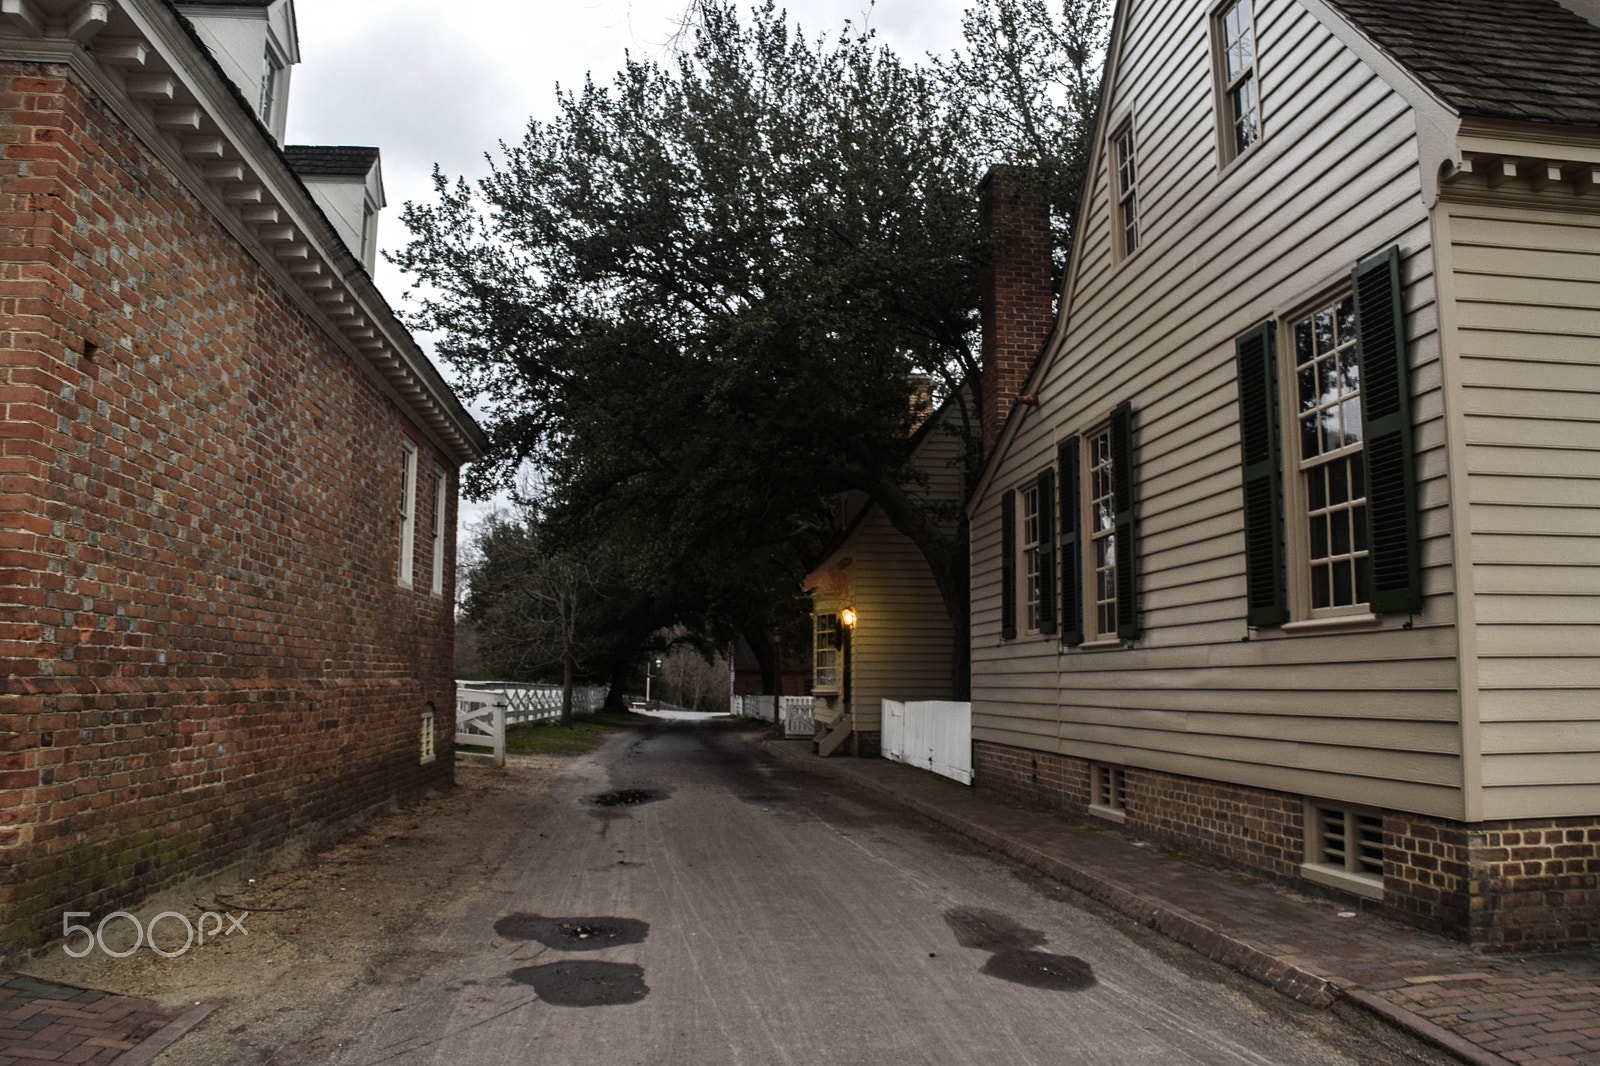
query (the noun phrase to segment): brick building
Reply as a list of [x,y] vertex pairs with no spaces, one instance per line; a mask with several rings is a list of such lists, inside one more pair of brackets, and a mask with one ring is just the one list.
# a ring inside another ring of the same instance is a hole
[[37,946],[59,931],[65,909],[99,916],[190,875],[214,872],[386,801],[449,783],[457,469],[482,451],[482,435],[370,281],[382,188],[376,149],[283,149],[288,76],[297,54],[292,0],[173,4],[160,0],[14,0],[0,16],[0,600],[0,955]]

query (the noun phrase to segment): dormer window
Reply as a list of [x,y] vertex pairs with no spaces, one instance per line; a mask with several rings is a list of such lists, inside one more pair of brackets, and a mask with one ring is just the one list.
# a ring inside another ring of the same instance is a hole
[[263,124],[271,129],[273,122],[273,110],[279,74],[282,68],[274,56],[270,46],[264,52],[259,113]]
[[1215,49],[1220,148],[1224,166],[1248,150],[1261,136],[1260,106],[1251,0],[1232,0],[1221,8],[1213,18],[1213,34]]

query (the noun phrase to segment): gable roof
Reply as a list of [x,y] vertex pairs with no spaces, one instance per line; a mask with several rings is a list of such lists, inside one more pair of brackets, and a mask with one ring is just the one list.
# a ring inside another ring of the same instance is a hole
[[298,174],[317,176],[346,176],[363,178],[370,172],[380,153],[377,147],[352,146],[285,145],[282,150],[292,169]]
[[1551,0],[1326,0],[1461,115],[1532,122],[1600,126],[1600,27]]

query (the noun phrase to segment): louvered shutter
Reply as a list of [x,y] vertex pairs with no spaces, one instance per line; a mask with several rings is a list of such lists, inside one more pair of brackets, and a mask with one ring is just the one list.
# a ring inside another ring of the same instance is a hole
[[1058,449],[1058,463],[1060,486],[1060,525],[1057,569],[1060,575],[1060,617],[1061,639],[1064,644],[1077,645],[1083,642],[1083,611],[1080,482],[1080,437],[1074,435],[1060,442]]
[[1008,489],[1001,497],[1002,516],[1001,635],[1003,639],[1013,639],[1017,636],[1016,619],[1017,612],[1016,505],[1016,492]]
[[1047,468],[1038,475],[1038,536],[1037,555],[1039,588],[1038,593],[1038,630],[1041,634],[1054,635],[1057,628],[1055,604],[1056,587],[1055,582],[1055,475],[1053,470]]
[[1240,416],[1240,433],[1243,481],[1247,594],[1247,623],[1251,626],[1279,625],[1288,619],[1283,522],[1282,467],[1275,358],[1276,323],[1267,320],[1236,339]]
[[1135,510],[1137,472],[1134,459],[1133,436],[1134,411],[1130,403],[1125,401],[1112,411],[1110,429],[1113,475],[1113,497],[1116,546],[1116,604],[1117,638],[1125,640],[1135,640],[1140,635],[1137,596],[1138,531]]
[[1398,247],[1393,247],[1356,265],[1353,281],[1366,465],[1367,512],[1371,574],[1370,606],[1376,612],[1416,611],[1420,606],[1419,556],[1407,360],[1404,341]]

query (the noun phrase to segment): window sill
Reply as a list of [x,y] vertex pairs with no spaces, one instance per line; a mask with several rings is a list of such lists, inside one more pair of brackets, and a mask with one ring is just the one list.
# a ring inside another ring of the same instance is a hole
[[1380,620],[1376,614],[1366,613],[1322,617],[1283,623],[1280,628],[1287,633],[1308,632],[1377,626]]
[[1303,878],[1314,883],[1348,892],[1361,897],[1381,901],[1384,895],[1382,879],[1374,876],[1355,874],[1338,867],[1318,864],[1303,864],[1299,871]]
[[1126,824],[1126,810],[1098,805],[1089,805],[1086,809],[1089,815],[1118,824]]
[[1126,642],[1119,638],[1111,638],[1109,639],[1099,639],[1092,641],[1087,641],[1072,647],[1072,650],[1087,651],[1121,649],[1126,646]]

